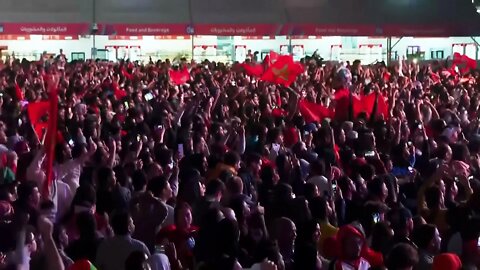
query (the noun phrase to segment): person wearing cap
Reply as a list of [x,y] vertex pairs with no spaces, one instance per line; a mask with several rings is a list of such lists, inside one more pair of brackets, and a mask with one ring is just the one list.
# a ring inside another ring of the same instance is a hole
[[433,260],[432,270],[456,270],[465,269],[463,268],[462,267],[462,263],[460,259],[456,254],[448,253],[444,253],[436,256]]
[[364,252],[366,241],[364,236],[355,226],[351,225],[346,225],[341,227],[337,234],[336,238],[336,242],[337,252],[336,260],[332,261],[335,270],[368,270],[371,265],[362,255]]

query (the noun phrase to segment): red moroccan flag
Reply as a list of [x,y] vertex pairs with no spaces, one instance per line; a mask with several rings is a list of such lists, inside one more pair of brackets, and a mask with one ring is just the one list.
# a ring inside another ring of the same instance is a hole
[[439,74],[432,72],[430,73],[430,77],[434,83],[435,84],[441,83],[441,78]]
[[247,75],[257,77],[261,77],[264,71],[264,69],[262,65],[260,64],[255,64],[243,63],[242,66],[244,69]]
[[169,75],[173,83],[177,85],[181,85],[186,83],[190,78],[190,74],[187,68],[185,68],[181,70],[176,70],[170,69],[169,71]]
[[24,97],[23,92],[19,85],[16,82],[15,85],[15,90],[16,98],[20,101],[24,100]]
[[39,140],[42,139],[48,127],[48,114],[50,105],[49,101],[43,101],[41,102],[37,102],[28,104],[27,111],[30,122]]
[[384,115],[383,116],[385,120],[389,119],[389,105],[386,99],[383,95],[379,95],[378,99],[377,108],[377,114],[382,115]]
[[121,100],[123,97],[127,96],[127,94],[125,90],[120,89],[120,88],[117,82],[113,82],[112,85],[114,91],[114,95],[117,100]]
[[304,99],[303,99],[299,101],[299,109],[302,115],[307,123],[316,122],[320,123],[323,119],[328,118],[332,118],[333,116],[333,112],[328,108],[320,104],[313,103],[308,101]]
[[471,69],[476,69],[477,65],[477,61],[471,58],[466,55],[462,55],[459,53],[454,53],[453,60],[453,65],[455,66],[459,66],[459,65],[463,66],[459,72],[463,74],[466,73]]
[[122,66],[120,69],[121,72],[123,76],[125,76],[127,79],[132,80],[133,80],[133,75],[131,74]]
[[[345,121],[349,118],[350,100],[350,94],[351,96],[350,90],[346,89],[340,89],[335,92],[334,98],[335,100],[335,117],[336,119],[341,121]],[[352,96],[353,104],[354,108],[356,103],[355,100],[359,98],[355,96]],[[355,107],[354,110],[354,116],[356,116],[355,113]]]
[[262,76],[262,80],[278,84],[281,84],[288,87],[295,81],[298,75],[304,71],[303,67],[300,63],[295,63],[292,56],[288,55],[284,55],[279,57],[277,61],[272,65],[269,68]]
[[[370,117],[374,107],[376,98],[376,93],[370,93],[372,94],[362,96],[358,98],[354,98],[353,100],[354,116],[357,117],[359,113],[366,113],[367,117]],[[384,119],[388,119],[389,114],[388,105],[386,102],[384,97],[379,93],[377,104],[376,115],[383,115]]]
[[55,157],[55,149],[58,135],[57,130],[58,108],[58,90],[55,85],[50,88],[49,93],[49,105],[48,128],[45,142],[45,146],[46,156],[45,163],[46,179],[44,183],[43,194],[46,198],[50,198],[50,188],[53,182],[53,165]]
[[262,63],[266,70],[270,66],[277,61],[280,56],[279,54],[273,51],[270,51],[269,54],[267,54],[263,60],[263,63]]
[[269,64],[271,65],[277,61],[280,56],[281,55],[273,51],[270,51],[269,56]]

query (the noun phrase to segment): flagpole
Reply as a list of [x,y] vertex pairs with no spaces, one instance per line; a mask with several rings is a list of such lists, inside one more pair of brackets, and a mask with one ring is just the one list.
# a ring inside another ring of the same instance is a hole
[[192,33],[191,38],[191,52],[192,58],[190,59],[194,60],[194,36]]
[[293,36],[289,35],[289,53],[293,55],[292,42],[292,37]]

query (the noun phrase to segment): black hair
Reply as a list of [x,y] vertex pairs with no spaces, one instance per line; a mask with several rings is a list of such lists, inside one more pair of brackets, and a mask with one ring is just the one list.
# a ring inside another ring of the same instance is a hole
[[102,167],[98,170],[97,174],[98,186],[99,190],[103,190],[108,188],[109,181],[108,180],[113,176],[113,172],[114,172],[111,168],[107,167]]
[[167,186],[167,179],[163,176],[159,176],[152,179],[148,182],[148,186],[147,189],[152,192],[152,193],[155,197],[159,197],[161,193]]
[[224,162],[225,164],[230,166],[234,166],[240,161],[240,157],[236,152],[230,151],[231,152],[227,152],[224,157]]
[[111,218],[110,222],[115,235],[117,236],[121,236],[128,235],[129,233],[129,220],[131,217],[128,211],[122,210],[118,210],[120,211],[114,211]]
[[144,265],[146,261],[146,257],[144,252],[142,251],[133,251],[127,258],[125,262],[125,269],[134,270],[142,270],[144,269]]
[[87,211],[83,211],[83,212],[78,213],[76,217],[76,225],[79,231],[80,237],[80,238],[85,239],[94,239],[96,235],[97,225],[95,218],[93,214]]
[[379,197],[382,196],[382,188],[384,183],[385,183],[383,179],[379,177],[375,177],[370,181],[368,181],[367,186],[368,190],[371,195]]
[[219,192],[224,192],[225,190],[225,184],[221,181],[218,179],[212,179],[207,183],[205,193],[206,196],[213,196]]
[[389,270],[404,269],[411,267],[416,266],[419,260],[417,250],[413,246],[403,243],[395,245],[388,255],[386,265]]
[[425,190],[425,200],[428,208],[430,209],[434,209],[440,206],[441,199],[442,193],[439,187],[437,186],[431,186]]
[[328,204],[327,200],[323,197],[314,197],[309,203],[309,207],[313,218],[319,221],[325,221],[327,218],[327,214]]
[[26,204],[28,201],[30,196],[34,193],[34,189],[38,187],[36,183],[32,181],[27,181],[20,184],[17,189],[18,201],[22,204]]
[[135,192],[136,191],[141,191],[147,184],[147,178],[144,172],[140,170],[137,170],[133,173],[132,178],[132,184]]
[[434,225],[430,224],[423,224],[413,230],[412,235],[412,241],[421,249],[427,249],[434,238],[435,236],[436,227]]

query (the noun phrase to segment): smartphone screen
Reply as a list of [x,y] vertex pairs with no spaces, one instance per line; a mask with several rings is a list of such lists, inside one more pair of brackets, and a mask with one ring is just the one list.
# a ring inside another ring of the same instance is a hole
[[380,222],[380,214],[376,213],[372,215],[373,218],[373,222],[376,223]]
[[183,158],[184,156],[184,149],[183,144],[178,144],[178,154],[179,158]]
[[153,97],[152,93],[149,93],[145,94],[145,100],[148,101],[152,100],[153,98]]

